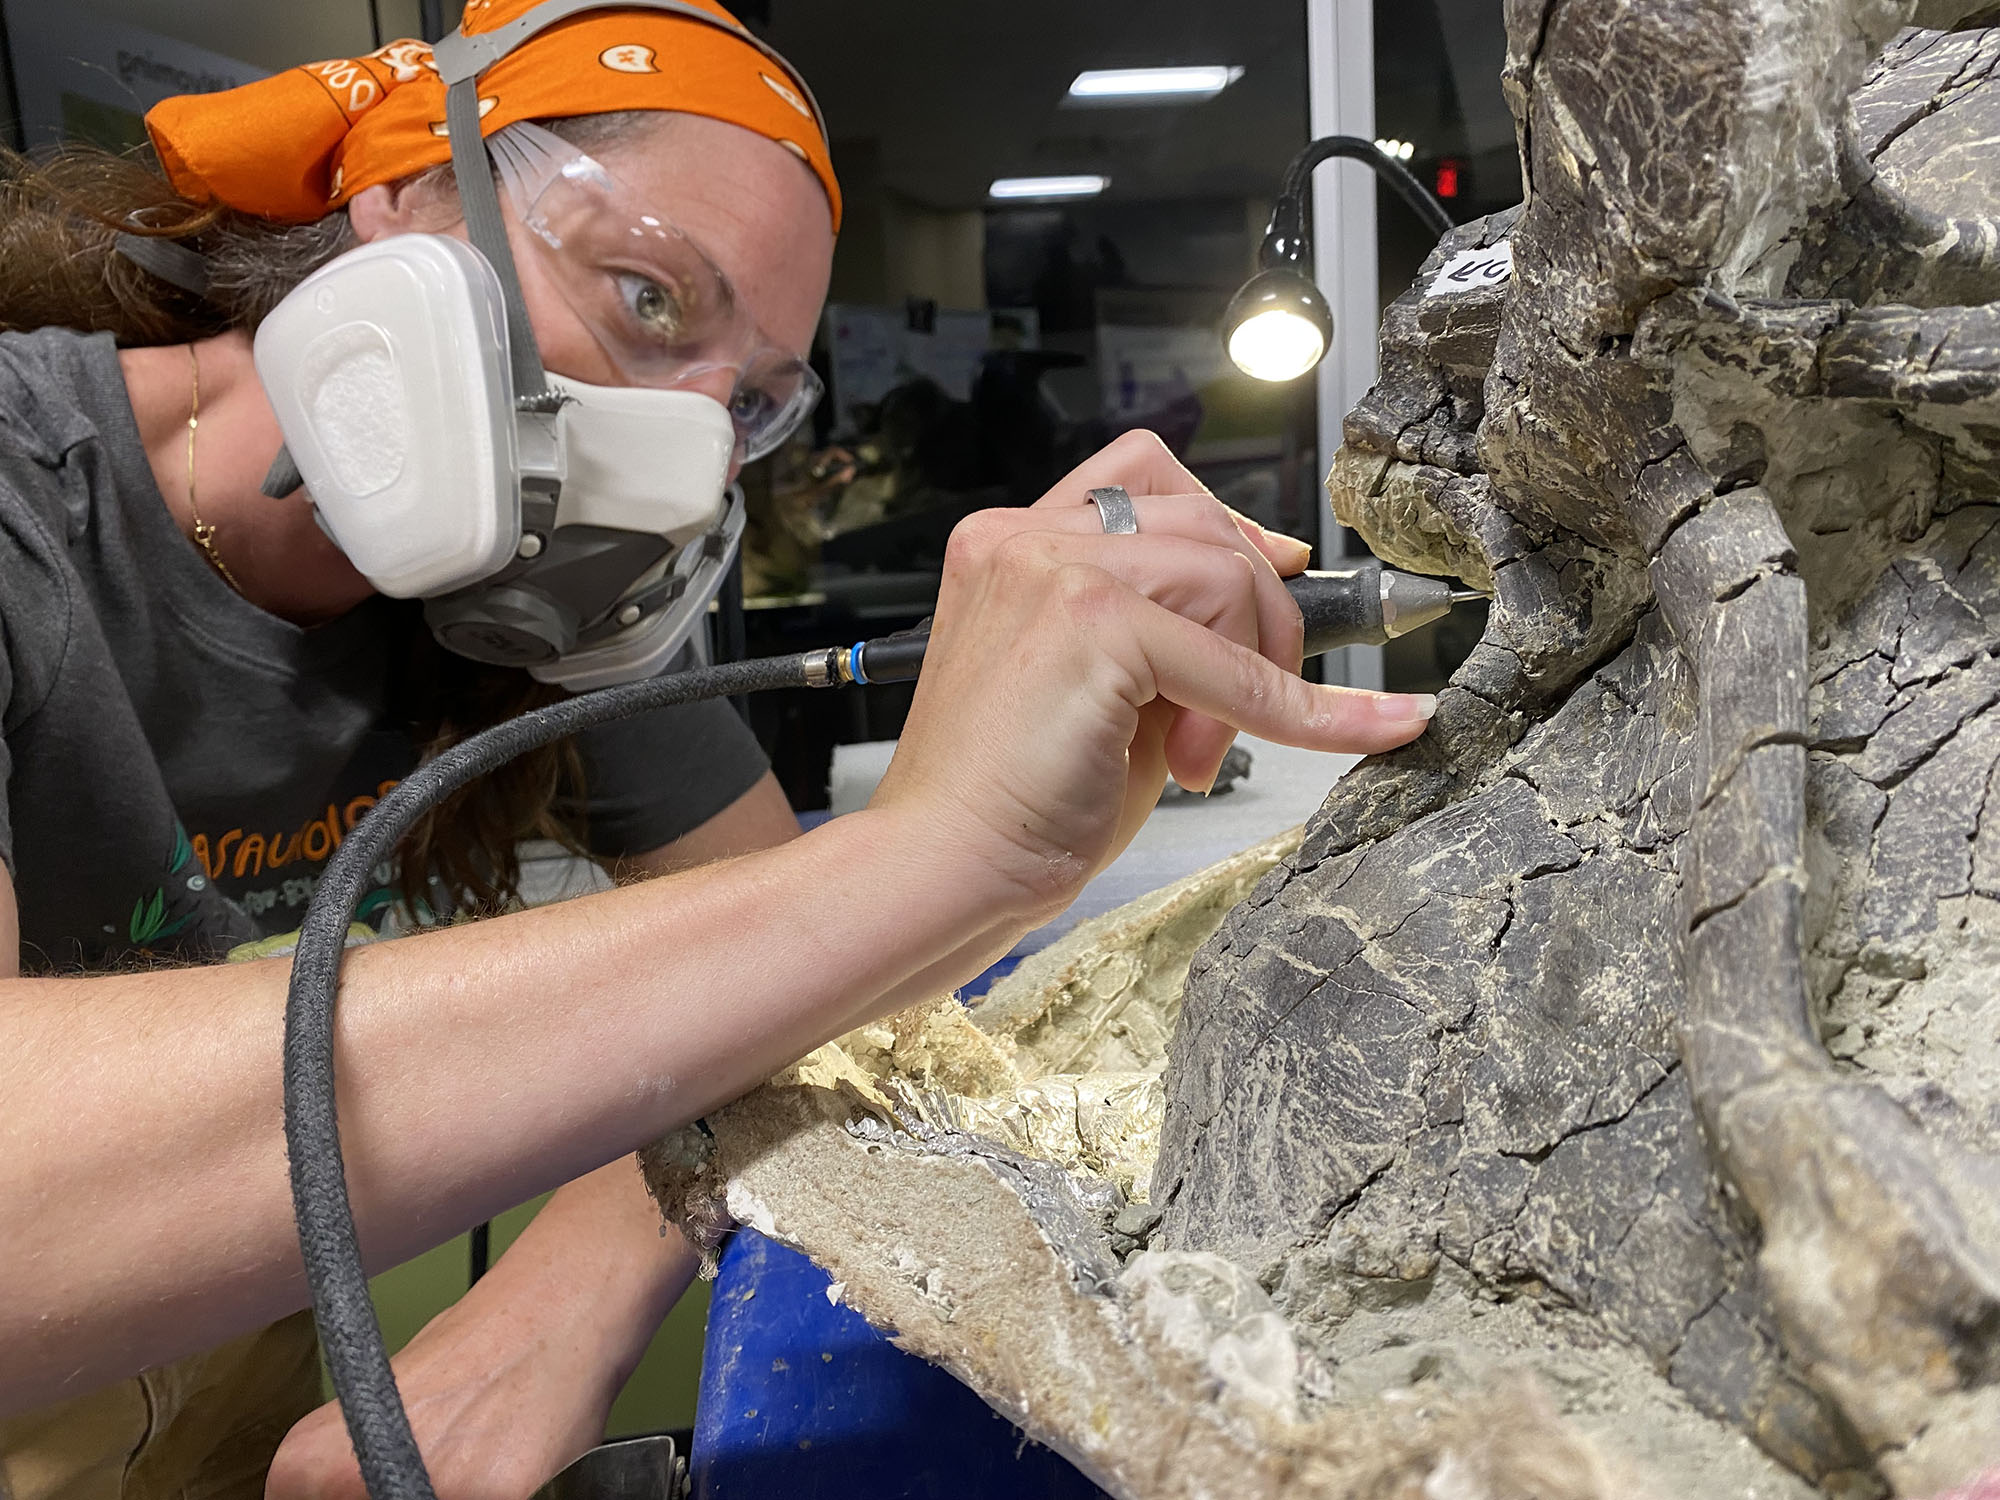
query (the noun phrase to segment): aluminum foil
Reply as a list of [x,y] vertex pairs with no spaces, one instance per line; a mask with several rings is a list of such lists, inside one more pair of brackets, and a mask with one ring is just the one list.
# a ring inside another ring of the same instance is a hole
[[1049,1076],[1027,1084],[1006,1096],[974,1098],[902,1083],[898,1089],[901,1111],[935,1127],[983,1136],[1021,1153],[1071,1169],[1082,1169],[1113,1182],[1126,1200],[1146,1201],[1164,1117],[1165,1096],[1160,1074],[1153,1071]]

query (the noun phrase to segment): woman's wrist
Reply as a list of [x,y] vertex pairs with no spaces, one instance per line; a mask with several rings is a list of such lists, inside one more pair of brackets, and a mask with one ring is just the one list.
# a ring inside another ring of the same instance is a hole
[[[1009,876],[951,821],[907,803],[877,803],[823,825],[810,836],[840,841],[841,879],[826,888],[830,942],[851,941],[897,957],[899,970],[862,1001],[872,1016],[974,978],[986,949],[998,944],[1002,949],[1047,918],[1052,901]],[[953,961],[961,954],[968,971],[954,976]],[[915,984],[924,994],[908,993]]]
[[699,1258],[678,1232],[663,1233],[661,1216],[633,1160],[624,1157],[560,1188],[468,1297],[477,1305],[485,1302],[506,1326],[538,1321],[576,1348],[583,1362],[578,1376],[601,1384],[607,1404],[635,1367],[660,1324],[693,1279]]

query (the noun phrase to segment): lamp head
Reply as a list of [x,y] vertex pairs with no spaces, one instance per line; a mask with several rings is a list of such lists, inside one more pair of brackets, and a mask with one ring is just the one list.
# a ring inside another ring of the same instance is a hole
[[1230,360],[1245,373],[1257,379],[1276,382],[1293,380],[1315,368],[1331,343],[1333,320],[1329,305],[1310,278],[1292,266],[1278,265],[1260,272],[1239,290],[1226,311],[1222,330]]

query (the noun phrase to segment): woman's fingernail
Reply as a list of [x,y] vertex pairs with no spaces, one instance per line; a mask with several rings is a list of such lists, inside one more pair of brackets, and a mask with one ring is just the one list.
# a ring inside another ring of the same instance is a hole
[[1438,700],[1435,694],[1378,694],[1374,700],[1377,712],[1385,719],[1393,722],[1404,723],[1430,720],[1436,712]]
[[1287,534],[1259,526],[1259,530],[1266,541],[1275,544],[1284,551],[1290,554],[1288,561],[1302,567],[1310,560],[1311,546],[1307,542]]

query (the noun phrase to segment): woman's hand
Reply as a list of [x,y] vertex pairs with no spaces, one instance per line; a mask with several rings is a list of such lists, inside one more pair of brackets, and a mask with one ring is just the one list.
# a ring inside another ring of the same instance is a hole
[[[439,1500],[524,1500],[601,1439],[617,1386],[607,1387],[602,1366],[587,1336],[544,1316],[532,1305],[495,1306],[479,1294],[484,1281],[432,1320],[393,1361],[397,1384]],[[294,1426],[279,1448],[266,1479],[266,1500],[368,1500],[339,1404],[330,1401]]]
[[[513,1318],[481,1305],[478,1286],[431,1321],[392,1362],[412,1428],[440,1500],[522,1500],[601,1439],[614,1391],[606,1391],[584,1342],[572,1330],[542,1325],[535,1308],[515,1308]],[[294,1426],[279,1448],[267,1477],[266,1500],[367,1500],[339,1404],[330,1401]]]
[[[679,1234],[661,1236],[657,1209],[631,1159],[626,1157],[561,1188],[481,1281],[427,1325],[393,1361],[396,1379],[439,1500],[523,1500],[602,1439],[611,1405],[666,1314],[694,1277],[698,1258]],[[330,1402],[297,1424],[281,1444],[267,1478],[267,1500],[368,1500],[339,1407]]]
[[[1427,695],[1380,694],[1305,683],[1299,676],[1302,625],[1279,577],[1305,566],[1305,544],[1270,534],[1216,502],[1151,434],[1133,432],[1081,466],[1033,508],[978,513],[954,530],[925,666],[899,750],[871,806],[908,815],[911,837],[992,877],[994,896],[1010,913],[1033,918],[1058,909],[1125,846],[1154,806],[1167,774],[1192,791],[1208,789],[1237,730],[1305,749],[1374,753],[1402,745],[1422,732],[1436,703]],[[1136,498],[1139,535],[1105,535],[1087,490],[1121,484]]]

